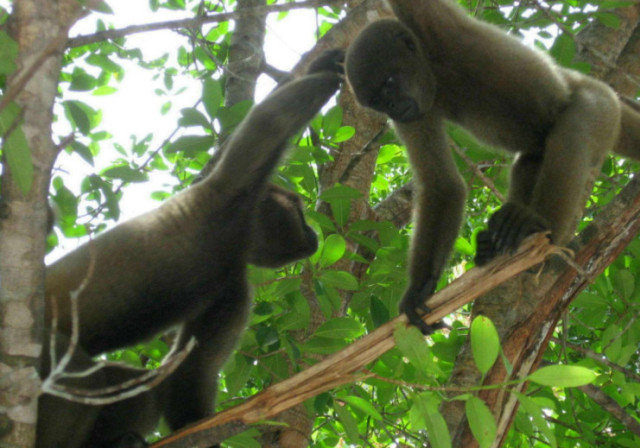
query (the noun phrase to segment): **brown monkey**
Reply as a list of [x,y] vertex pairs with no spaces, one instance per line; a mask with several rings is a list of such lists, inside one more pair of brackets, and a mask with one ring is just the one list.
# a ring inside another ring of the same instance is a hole
[[[329,51],[312,64],[307,75],[280,87],[252,110],[231,137],[220,160],[205,179],[167,202],[158,209],[120,225],[102,235],[58,261],[47,270],[47,312],[51,312],[51,298],[55,297],[60,309],[59,328],[65,334],[70,333],[69,292],[75,290],[85,276],[90,260],[94,257],[94,271],[87,286],[79,295],[80,346],[91,355],[137,342],[178,323],[184,323],[178,348],[194,335],[199,343],[181,366],[157,388],[133,398],[100,408],[91,431],[82,435],[58,434],[54,428],[56,409],[61,412],[77,411],[77,405],[54,397],[45,396],[51,416],[40,414],[38,448],[111,447],[138,447],[142,442],[141,435],[154,428],[160,415],[165,415],[173,430],[211,414],[217,390],[217,375],[244,330],[251,302],[246,276],[246,263],[267,267],[277,267],[312,254],[317,249],[317,237],[304,220],[301,201],[298,195],[266,183],[290,137],[311,118],[340,86],[342,51]],[[110,366],[96,382],[110,385],[136,376],[139,371],[123,366]],[[74,445],[60,440],[73,440]]]
[[443,121],[450,120],[464,127],[485,142],[518,154],[511,171],[511,185],[507,202],[489,221],[489,230],[479,233],[477,263],[482,264],[499,254],[515,249],[527,235],[549,229],[553,243],[564,244],[570,239],[583,206],[585,190],[593,173],[597,173],[607,152],[611,150],[626,156],[640,158],[640,114],[621,102],[610,87],[580,73],[559,67],[543,54],[525,46],[518,40],[489,25],[471,18],[450,0],[389,0],[397,18],[381,20],[366,27],[352,43],[346,57],[347,78],[360,104],[387,114],[407,148],[417,184],[415,223],[410,264],[410,283],[400,305],[412,323],[426,332],[432,330],[419,318],[418,309],[427,309],[424,302],[433,292],[447,260],[460,225],[466,192],[446,143]]
[[341,81],[338,73],[320,65],[321,71],[315,71],[278,89],[253,109],[232,135],[222,158],[206,179],[170,199],[157,209],[119,225],[72,252],[48,267],[46,274],[47,318],[51,316],[51,297],[55,297],[59,308],[59,330],[68,335],[70,330],[69,293],[77,288],[85,276],[94,253],[94,271],[87,286],[79,296],[80,345],[91,355],[133,344],[178,323],[195,317],[211,306],[230,299],[243,309],[248,301],[246,278],[246,263],[254,263],[266,266],[278,266],[314,252],[317,246],[315,234],[304,222],[297,200],[292,202],[294,196],[275,186],[267,187],[268,178],[277,164],[289,138],[311,119],[338,88]]

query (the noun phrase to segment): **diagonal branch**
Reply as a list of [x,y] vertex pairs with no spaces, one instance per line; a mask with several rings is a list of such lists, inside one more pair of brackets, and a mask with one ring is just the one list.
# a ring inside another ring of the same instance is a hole
[[[268,419],[310,398],[342,385],[354,382],[366,377],[361,369],[395,346],[394,331],[397,325],[407,325],[407,319],[404,314],[381,326],[371,333],[347,347],[300,373],[268,388],[239,405],[173,434],[152,446],[153,448],[181,446],[185,438],[189,438],[189,444],[195,444],[197,440],[210,443],[223,431],[228,438],[229,429],[226,425],[232,425],[240,429],[263,420]],[[422,318],[429,324],[433,324],[457,309],[489,291],[499,284],[540,263],[549,255],[561,252],[560,248],[548,244],[548,238],[543,234],[536,234],[526,241],[517,253],[510,257],[500,257],[485,267],[472,269],[433,296],[428,302],[433,311]]]

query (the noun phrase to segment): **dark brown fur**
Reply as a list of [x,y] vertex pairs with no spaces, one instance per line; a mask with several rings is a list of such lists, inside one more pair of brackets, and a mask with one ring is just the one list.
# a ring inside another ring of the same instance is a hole
[[420,320],[417,310],[432,293],[450,253],[462,219],[465,196],[465,188],[447,146],[443,125],[445,120],[456,122],[487,143],[517,153],[512,170],[508,201],[490,220],[489,229],[478,236],[477,262],[482,265],[498,254],[512,250],[529,234],[548,229],[555,244],[564,244],[570,239],[582,210],[587,186],[609,150],[636,158],[640,157],[640,114],[620,102],[615,93],[605,84],[576,72],[559,67],[543,54],[526,47],[518,40],[489,25],[471,18],[450,0],[389,0],[398,20],[388,19],[371,24],[355,39],[348,51],[346,61],[347,76],[360,104],[390,115],[400,137],[406,144],[418,187],[410,270],[410,283],[401,304],[411,321],[425,331],[431,330]]
[[[73,404],[54,397],[43,397],[47,414],[40,413],[37,448],[106,447],[118,442],[117,447],[136,446],[140,440],[128,435],[144,434],[155,426],[160,415],[164,414],[173,430],[213,413],[218,374],[245,327],[251,304],[245,269],[248,263],[269,267],[277,267],[312,254],[317,249],[317,237],[304,220],[300,197],[267,182],[290,138],[318,112],[320,108],[340,87],[340,68],[336,63],[343,55],[336,51],[328,53],[313,65],[309,74],[279,88],[252,110],[234,133],[214,169],[204,180],[166,202],[158,209],[119,225],[48,267],[46,282],[47,316],[50,320],[54,296],[59,308],[59,330],[65,337],[70,334],[70,293],[80,286],[92,262],[94,270],[85,289],[79,295],[79,339],[78,364],[89,362],[89,356],[136,343],[176,324],[183,323],[181,346],[194,335],[199,344],[175,373],[156,389],[131,399],[101,408],[93,429],[87,434],[87,426],[74,427],[73,418],[56,419],[57,412],[79,416],[94,415],[95,408]],[[95,386],[111,384],[136,375],[135,369],[113,366],[94,378]]]

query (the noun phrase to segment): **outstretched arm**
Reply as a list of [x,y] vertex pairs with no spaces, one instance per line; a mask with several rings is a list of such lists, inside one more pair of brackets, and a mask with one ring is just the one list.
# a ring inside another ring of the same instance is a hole
[[466,194],[466,187],[457,170],[451,153],[447,146],[443,122],[440,117],[429,114],[420,120],[405,124],[394,122],[399,135],[406,144],[415,178],[414,224],[409,273],[409,285],[401,302],[400,311],[405,312],[411,323],[419,328],[426,334],[433,330],[420,317],[417,309],[428,310],[424,303],[434,291],[440,276],[449,257],[461,224]]
[[278,88],[259,104],[255,106],[235,131],[225,149],[224,155],[213,171],[211,180],[217,185],[226,189],[242,189],[264,182],[277,164],[289,139],[305,125],[340,87],[343,55],[341,51],[332,50],[325,53],[312,63],[309,74]]

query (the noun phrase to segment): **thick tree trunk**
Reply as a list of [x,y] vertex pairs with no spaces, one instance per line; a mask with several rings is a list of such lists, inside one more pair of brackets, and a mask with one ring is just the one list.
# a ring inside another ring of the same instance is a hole
[[10,33],[20,46],[17,61],[18,71],[9,78],[5,90],[5,98],[12,97],[21,109],[22,121],[18,124],[26,136],[30,151],[34,167],[33,183],[27,195],[19,189],[7,165],[3,166],[2,183],[2,196],[8,211],[7,217],[0,222],[0,388],[0,425],[3,429],[0,439],[3,446],[33,447],[40,380],[37,372],[41,350],[44,272],[45,230],[47,219],[47,195],[51,170],[56,154],[56,148],[51,138],[52,109],[57,90],[62,58],[69,28],[79,17],[80,3],[74,0],[51,1],[47,0],[18,0],[13,3],[14,9],[10,19]]

